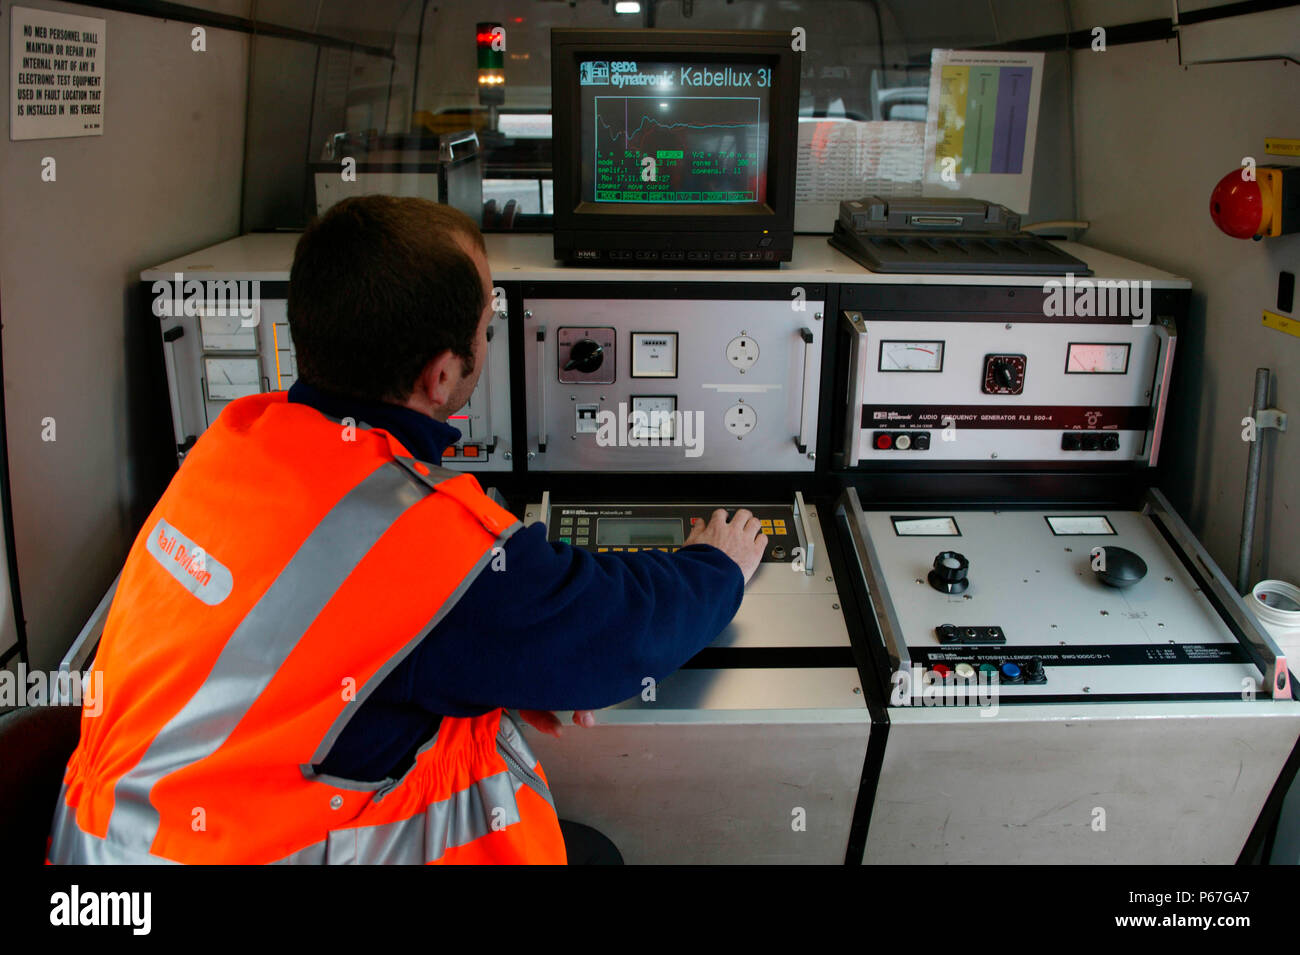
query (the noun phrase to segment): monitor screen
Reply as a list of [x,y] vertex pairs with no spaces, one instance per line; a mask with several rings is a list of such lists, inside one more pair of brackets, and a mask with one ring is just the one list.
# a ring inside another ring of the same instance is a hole
[[581,200],[601,204],[640,204],[669,203],[702,206],[766,203],[767,177],[773,67],[764,61],[737,62],[679,61],[664,59],[605,58],[594,55],[578,59]]

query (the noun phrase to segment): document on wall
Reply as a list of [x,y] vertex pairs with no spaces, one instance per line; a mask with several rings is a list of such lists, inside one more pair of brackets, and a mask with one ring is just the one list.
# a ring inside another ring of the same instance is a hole
[[12,141],[99,135],[103,134],[106,33],[106,20],[15,6],[11,8],[10,88],[11,92],[10,137]]
[[1022,214],[1028,213],[1044,59],[1044,53],[932,50],[928,115],[926,125],[923,194],[927,196],[963,196],[1001,203]]

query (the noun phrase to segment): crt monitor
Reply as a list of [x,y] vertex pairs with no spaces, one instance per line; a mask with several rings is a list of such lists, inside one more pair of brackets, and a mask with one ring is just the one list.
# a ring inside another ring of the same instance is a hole
[[552,81],[555,256],[563,262],[617,265],[776,266],[791,259],[800,57],[792,48],[792,34],[772,31],[562,30],[552,30]]

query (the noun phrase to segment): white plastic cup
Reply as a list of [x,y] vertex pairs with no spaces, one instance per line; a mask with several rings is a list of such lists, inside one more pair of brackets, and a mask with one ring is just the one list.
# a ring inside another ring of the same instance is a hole
[[1285,654],[1291,667],[1300,662],[1300,588],[1288,582],[1276,580],[1263,580],[1256,584],[1244,602]]

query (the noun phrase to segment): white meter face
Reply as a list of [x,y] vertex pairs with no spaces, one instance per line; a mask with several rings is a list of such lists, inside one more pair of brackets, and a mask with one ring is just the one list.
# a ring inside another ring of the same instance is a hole
[[1130,348],[1128,343],[1071,343],[1068,347],[1066,373],[1079,374],[1124,374],[1127,370]]
[[675,422],[676,400],[675,396],[631,396],[630,437],[637,440],[646,440],[650,439],[671,440],[675,437]]
[[632,343],[632,377],[645,377],[675,378],[677,374],[677,350],[678,336],[676,332],[654,333],[634,332],[631,337]]
[[879,370],[883,372],[942,372],[943,363],[944,341],[881,341]]
[[933,517],[893,517],[892,520],[896,535],[901,536],[960,536],[960,532],[954,518],[950,516],[935,516]]
[[200,331],[203,349],[207,351],[252,351],[257,349],[256,327],[252,325],[245,325],[245,321],[239,314],[222,316],[214,315],[200,315]]
[[261,393],[260,361],[257,357],[223,358],[215,358],[207,357],[205,361],[208,396],[210,400],[231,400],[249,395]]

